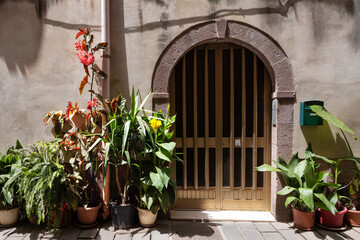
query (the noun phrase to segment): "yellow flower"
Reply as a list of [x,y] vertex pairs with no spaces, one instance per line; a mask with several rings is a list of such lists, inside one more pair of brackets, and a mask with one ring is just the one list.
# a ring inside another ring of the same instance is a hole
[[155,132],[158,128],[158,126],[159,128],[162,124],[160,120],[155,120],[157,119],[152,118],[150,121],[151,126]]

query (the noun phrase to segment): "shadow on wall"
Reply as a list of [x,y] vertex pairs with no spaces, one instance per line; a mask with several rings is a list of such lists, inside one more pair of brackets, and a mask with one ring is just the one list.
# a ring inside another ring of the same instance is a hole
[[[354,0],[344,0],[340,1],[336,0],[271,0],[275,3],[269,3],[275,6],[268,7],[252,8],[244,9],[240,7],[236,9],[221,9],[213,12],[208,15],[185,18],[170,20],[162,21],[162,20],[154,22],[147,23],[140,26],[129,27],[125,29],[125,33],[128,33],[153,30],[159,28],[165,28],[173,26],[186,24],[199,22],[213,19],[218,18],[222,18],[230,16],[247,16],[267,14],[277,14],[287,18],[288,13],[291,8],[295,8],[294,4],[301,2],[316,2],[325,3],[329,5],[336,5],[343,8],[351,15],[355,15],[355,5]],[[218,0],[208,0],[209,2],[214,3],[218,3]]]
[[0,59],[3,58],[10,73],[15,74],[19,72],[26,77],[26,67],[30,66],[36,62],[41,47],[44,23],[66,29],[90,28],[93,28],[95,32],[100,30],[100,26],[92,26],[84,24],[71,24],[63,22],[51,20],[45,18],[47,10],[55,4],[64,0],[0,0],[0,47]]
[[0,58],[4,59],[8,69],[12,73],[16,73],[20,71],[22,75],[26,75],[26,67],[34,63],[38,55],[40,47],[42,34],[42,30],[41,17],[46,9],[44,1],[24,0],[20,1],[0,0],[0,33],[1,31],[0,40]]
[[330,127],[327,121],[324,121],[322,126],[300,126],[307,143],[311,142],[313,151],[317,154],[325,156],[329,158],[338,158],[351,155],[346,145],[345,140],[341,137],[339,133],[336,133],[336,137],[334,138]]
[[[110,66],[112,79],[111,82],[111,91],[110,95],[115,97],[118,93],[119,89],[121,93],[126,99],[130,99],[130,92],[129,88],[128,75],[126,45],[125,35],[124,6],[124,0],[119,0],[117,1],[110,1],[110,11],[111,21],[110,25],[111,39],[111,60]],[[135,85],[134,89],[138,89]]]

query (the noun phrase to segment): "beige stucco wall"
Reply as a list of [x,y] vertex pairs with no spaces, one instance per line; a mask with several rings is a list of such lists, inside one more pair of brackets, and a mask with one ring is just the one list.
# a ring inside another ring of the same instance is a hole
[[[278,0],[139,0],[120,0],[111,2],[111,84],[113,97],[117,87],[125,96],[129,96],[132,86],[141,90],[144,96],[151,88],[151,80],[157,60],[164,49],[173,39],[186,29],[198,23],[220,18],[245,22],[261,30],[271,36],[284,50],[291,62],[295,77],[296,91],[294,151],[305,149],[306,141],[312,141],[315,151],[333,157],[338,157],[346,153],[342,139],[336,136],[337,131],[325,125],[321,127],[299,127],[299,101],[318,99],[324,101],[326,107],[358,133],[360,132],[359,112],[357,108],[360,101],[360,80],[359,55],[360,39],[360,3],[354,0],[305,1],[279,1],[286,5],[281,6]],[[68,101],[79,101],[85,108],[88,96],[79,97],[78,86],[84,74],[75,54],[73,44],[78,27],[93,27],[96,32],[96,42],[100,41],[100,1],[31,1],[26,0],[18,1],[1,0],[0,5],[0,107],[2,112],[0,119],[0,130],[2,137],[0,141],[0,151],[14,143],[17,138],[24,143],[31,143],[37,140],[50,138],[50,130],[42,125],[42,116],[50,110],[65,109]],[[360,143],[351,141],[356,154],[360,157]],[[39,18],[39,7],[45,2],[47,7]]]
[[92,27],[95,31],[95,41],[100,41],[100,1],[30,1],[26,0],[18,1],[6,1],[0,1],[0,94],[1,98],[0,105],[1,112],[0,119],[0,151],[14,144],[17,138],[24,144],[30,144],[36,141],[51,138],[50,128],[43,125],[42,118],[49,110],[61,110],[66,111],[67,101],[78,101],[84,109],[89,97],[86,93],[81,98],[78,89],[80,83],[85,74],[82,66],[76,56],[74,44],[78,27]]
[[[190,0],[164,1],[139,1],[125,0],[112,2],[112,19],[124,19],[124,24],[112,21],[112,51],[119,53],[122,48],[127,53],[112,59],[112,70],[121,66],[126,72],[112,71],[113,86],[120,85],[122,90],[131,89],[131,86],[142,89],[144,95],[151,87],[151,80],[155,65],[161,53],[170,42],[183,31],[196,24],[218,18],[222,18],[244,22],[258,28],[271,36],[284,50],[291,62],[295,76],[297,102],[295,106],[294,121],[295,125],[294,138],[294,151],[304,152],[308,141],[312,142],[315,151],[330,157],[338,157],[348,153],[341,138],[336,135],[338,132],[336,128],[329,129],[328,125],[299,127],[299,109],[301,101],[314,100],[323,100],[328,110],[341,119],[356,132],[360,134],[360,122],[357,118],[358,114],[356,107],[360,101],[360,97],[357,93],[360,89],[360,69],[358,65],[360,58],[358,50],[360,46],[360,3],[352,0],[340,1],[280,1],[285,5],[281,6],[278,0],[244,0],[238,1],[232,0],[199,0],[195,2]],[[351,140],[356,156],[360,156],[360,143]]]

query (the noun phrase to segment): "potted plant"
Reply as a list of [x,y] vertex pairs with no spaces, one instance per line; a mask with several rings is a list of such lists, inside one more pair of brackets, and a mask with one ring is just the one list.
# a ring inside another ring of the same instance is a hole
[[[331,165],[335,169],[334,178],[337,181],[336,175],[340,174],[339,169],[337,172],[336,170],[341,161],[346,160],[354,161],[353,168],[352,169],[354,173],[353,178],[350,184],[349,191],[350,201],[348,201],[347,205],[350,209],[347,210],[346,215],[347,222],[352,226],[360,226],[360,193],[359,195],[360,171],[358,165],[359,161],[354,155],[352,149],[346,136],[345,132],[349,134],[353,139],[357,140],[354,131],[350,129],[347,125],[337,118],[335,117],[322,106],[317,105],[313,105],[309,107],[319,116],[328,122],[336,127],[340,130],[343,137],[350,153],[350,156],[345,158],[339,159],[338,161],[334,161],[326,159],[323,159]],[[346,201],[348,199],[342,198]]]
[[[72,169],[73,173],[76,174],[76,180],[73,187],[74,192],[78,195],[79,201],[79,206],[77,210],[77,219],[80,226],[88,226],[97,223],[99,210],[102,204],[97,197],[95,179],[96,174],[103,157],[103,149],[100,142],[102,133],[101,130],[103,122],[103,112],[101,99],[95,98],[94,95],[100,96],[93,91],[93,86],[95,75],[102,79],[107,77],[105,73],[97,68],[94,64],[95,57],[94,55],[97,51],[106,49],[107,43],[99,43],[93,47],[94,36],[91,29],[80,29],[76,36],[77,40],[81,35],[84,39],[75,41],[75,46],[79,60],[82,64],[86,74],[80,83],[79,90],[81,95],[85,87],[88,83],[90,86],[90,99],[86,110],[81,110],[76,102],[74,105],[69,100],[66,113],[59,112],[50,112],[43,118],[46,126],[51,120],[54,125],[53,132],[58,136],[64,138],[62,143],[67,154],[68,159],[71,159]],[[88,81],[90,76],[91,81]]]
[[286,207],[291,203],[295,227],[304,230],[311,230],[314,228],[315,218],[315,209],[320,207],[324,208],[325,207],[335,213],[336,210],[333,204],[327,199],[323,193],[326,186],[330,186],[337,187],[333,184],[324,182],[328,176],[328,173],[321,171],[317,171],[320,164],[316,164],[312,154],[310,144],[305,153],[305,159],[300,161],[296,152],[291,158],[288,164],[281,158],[279,158],[279,162],[273,161],[277,168],[264,164],[255,168],[258,171],[270,171],[279,173],[286,187],[276,193],[280,195],[289,195],[284,203]]
[[[136,223],[136,211],[134,205],[128,202],[128,188],[131,176],[132,157],[139,155],[139,144],[141,147],[141,139],[146,135],[146,131],[144,127],[147,124],[139,114],[142,110],[142,108],[150,94],[149,93],[141,103],[139,91],[135,94],[134,89],[133,89],[131,98],[130,109],[125,108],[126,99],[119,95],[111,101],[107,100],[108,107],[107,116],[107,122],[106,126],[108,135],[103,140],[105,143],[104,182],[105,185],[106,171],[109,163],[115,167],[116,180],[116,184],[118,191],[119,197],[110,201],[112,222],[114,228],[128,228],[134,226]],[[122,188],[120,181],[119,170],[121,167],[125,168],[125,182]]]
[[14,174],[10,177],[4,187],[6,189],[10,188],[14,182],[19,182],[19,192],[24,196],[25,202],[25,209],[27,217],[38,224],[42,223],[46,223],[48,228],[52,228],[57,229],[59,226],[68,224],[71,216],[71,210],[75,210],[77,206],[77,196],[71,189],[71,181],[76,177],[65,168],[63,160],[65,159],[62,153],[59,139],[56,139],[46,142],[41,141],[33,145],[30,154],[20,163],[13,165],[16,169]]
[[145,117],[147,124],[143,126],[147,135],[142,136],[146,139],[143,143],[143,153],[137,158],[135,160],[134,168],[135,176],[132,184],[138,187],[139,191],[139,202],[138,211],[140,224],[145,227],[152,227],[155,223],[158,211],[161,207],[165,214],[167,210],[174,204],[176,192],[176,184],[172,177],[172,170],[168,165],[175,160],[183,161],[175,154],[175,149],[176,143],[172,141],[173,132],[170,129],[175,120],[175,116],[169,117],[169,110],[165,118],[161,112],[156,113],[151,117]]
[[5,155],[0,154],[0,190],[1,188],[0,197],[0,226],[10,226],[16,223],[18,219],[19,215],[19,210],[21,206],[22,200],[21,196],[18,191],[18,182],[14,182],[7,188],[4,187],[7,182],[12,174],[14,174],[15,170],[12,166],[17,163],[22,161],[22,160],[26,155],[25,151],[22,147],[19,141],[17,141],[16,146],[8,149]]

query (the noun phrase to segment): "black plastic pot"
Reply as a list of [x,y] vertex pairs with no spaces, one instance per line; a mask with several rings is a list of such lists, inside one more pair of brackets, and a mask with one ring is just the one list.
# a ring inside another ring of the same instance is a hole
[[112,224],[115,229],[124,229],[132,227],[138,225],[138,216],[137,211],[134,205],[130,204],[121,205],[113,203],[110,203],[111,209],[111,214]]

